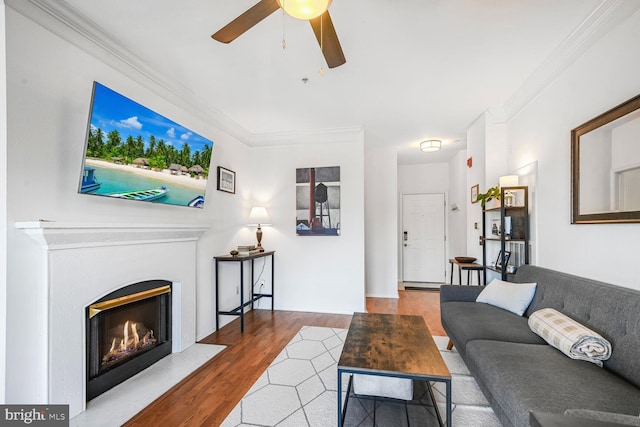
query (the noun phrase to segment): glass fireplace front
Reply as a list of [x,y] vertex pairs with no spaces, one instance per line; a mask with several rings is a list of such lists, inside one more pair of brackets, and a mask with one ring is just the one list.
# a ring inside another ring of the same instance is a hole
[[171,352],[171,282],[155,280],[137,283],[123,288],[104,297],[87,307],[87,400],[90,400],[146,368]]

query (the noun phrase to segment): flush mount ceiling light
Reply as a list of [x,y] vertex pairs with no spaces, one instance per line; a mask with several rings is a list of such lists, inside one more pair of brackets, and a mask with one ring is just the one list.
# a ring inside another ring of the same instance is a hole
[[326,11],[330,5],[332,0],[277,0],[278,3],[283,10],[292,17],[305,20],[309,20],[318,17]]
[[441,149],[441,145],[443,141],[434,139],[432,140],[427,140],[420,143],[420,150],[424,152],[428,152],[437,151]]

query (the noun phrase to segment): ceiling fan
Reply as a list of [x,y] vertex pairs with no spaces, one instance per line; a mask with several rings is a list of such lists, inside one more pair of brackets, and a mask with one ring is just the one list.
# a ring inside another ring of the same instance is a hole
[[[296,18],[309,21],[329,68],[335,68],[345,63],[346,61],[328,10],[331,0],[261,0],[210,37],[220,42],[227,43],[231,42],[277,10],[281,8],[288,14]],[[314,9],[315,5],[320,7]]]

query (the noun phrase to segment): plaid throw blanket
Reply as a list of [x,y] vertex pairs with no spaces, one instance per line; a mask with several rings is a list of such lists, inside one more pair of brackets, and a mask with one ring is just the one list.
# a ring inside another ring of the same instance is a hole
[[532,314],[528,321],[529,326],[533,332],[540,336],[552,346],[556,348],[572,359],[585,360],[596,364],[602,368],[603,361],[608,359],[611,355],[611,344],[604,338],[600,335],[563,314],[552,308],[547,308],[536,311]]

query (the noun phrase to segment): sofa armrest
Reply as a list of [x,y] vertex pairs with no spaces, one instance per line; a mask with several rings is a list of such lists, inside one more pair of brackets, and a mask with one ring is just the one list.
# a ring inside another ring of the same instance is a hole
[[484,288],[483,286],[472,286],[450,285],[442,285],[440,288],[440,303],[455,301],[462,302],[475,302],[477,297]]

